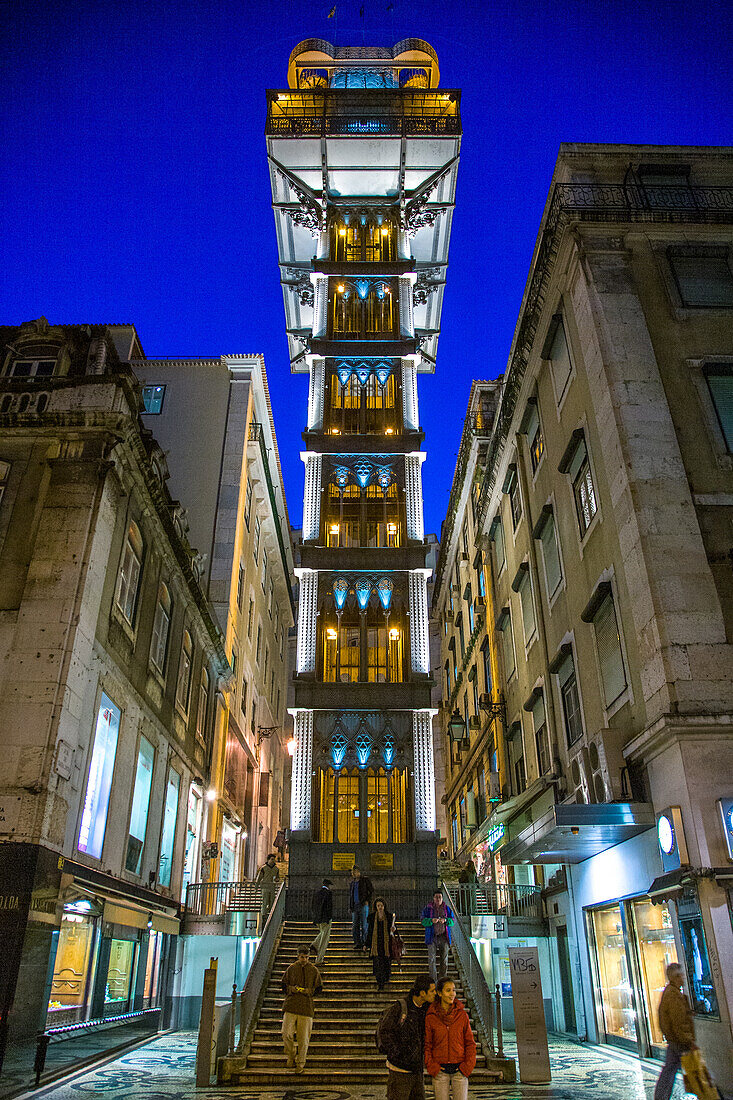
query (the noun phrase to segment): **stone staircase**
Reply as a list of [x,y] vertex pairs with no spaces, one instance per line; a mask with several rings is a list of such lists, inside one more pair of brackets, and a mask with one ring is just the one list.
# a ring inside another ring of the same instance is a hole
[[[315,1018],[305,1070],[296,1076],[286,1065],[281,1035],[283,997],[281,983],[285,968],[297,959],[297,945],[313,940],[314,927],[311,923],[287,921],[284,925],[260,1006],[259,1017],[246,1055],[224,1059],[220,1066],[219,1083],[230,1085],[304,1084],[385,1085],[387,1074],[384,1056],[376,1050],[374,1035],[379,1017],[386,1007],[400,996],[404,997],[417,974],[429,973],[423,928],[418,922],[399,923],[398,927],[407,947],[400,969],[393,964],[391,983],[386,991],[377,993],[370,957],[354,953],[350,923],[334,922],[327,956],[321,971],[324,989],[315,1001]],[[476,1026],[476,1020],[451,958],[448,971],[456,983],[459,998],[469,1011],[479,1052],[472,1082],[495,1083],[501,1080],[501,1072],[488,1066]]]

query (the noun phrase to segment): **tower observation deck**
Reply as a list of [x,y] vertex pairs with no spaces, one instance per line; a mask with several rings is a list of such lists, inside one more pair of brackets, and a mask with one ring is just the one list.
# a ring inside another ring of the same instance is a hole
[[321,877],[358,864],[396,902],[399,895],[432,890],[437,870],[427,589],[429,575],[423,517],[421,467],[425,456],[418,412],[417,375],[434,371],[460,146],[460,92],[439,88],[438,56],[424,40],[406,39],[389,48],[344,48],[314,39],[300,43],[290,55],[287,89],[268,91],[266,133],[291,368],[309,375],[307,420],[303,435],[305,474],[294,708],[296,748],[293,760],[290,865],[291,897],[308,896]]

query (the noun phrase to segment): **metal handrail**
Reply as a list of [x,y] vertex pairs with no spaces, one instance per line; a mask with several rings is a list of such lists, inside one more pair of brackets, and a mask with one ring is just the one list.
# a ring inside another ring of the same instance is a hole
[[531,920],[541,920],[543,916],[542,907],[541,887],[535,885],[490,883],[486,884],[458,883],[451,885],[456,911],[461,916],[483,916],[490,915]]
[[[461,969],[463,979],[476,1012],[486,1045],[490,1054],[495,1054],[494,1035],[494,1016],[493,995],[461,920],[457,919],[451,929],[451,943]],[[443,893],[454,912],[459,913],[455,899],[455,884],[448,886],[443,882],[442,887]]]
[[219,916],[231,911],[242,911],[243,907],[240,903],[241,895],[245,895],[252,908],[247,911],[257,911],[260,907],[262,890],[260,885],[251,880],[236,880],[238,881],[189,883],[186,890],[185,911],[187,916]]
[[248,1055],[261,1004],[267,989],[267,975],[271,971],[278,945],[285,914],[286,886],[283,881],[280,886],[264,928],[241,993],[241,1005],[239,1039],[236,1050],[237,1055]]

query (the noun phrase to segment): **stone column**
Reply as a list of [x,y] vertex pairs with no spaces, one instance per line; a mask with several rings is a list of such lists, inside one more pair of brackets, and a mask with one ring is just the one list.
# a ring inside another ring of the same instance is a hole
[[314,285],[314,300],[313,323],[312,333],[314,338],[325,336],[327,327],[328,305],[328,279],[326,275],[317,274],[312,277]]
[[416,368],[411,359],[402,358],[402,392],[404,425],[406,430],[417,431],[419,426],[416,379]]
[[304,541],[313,540],[318,538],[320,527],[320,510],[322,459],[322,455],[304,451],[301,455],[305,464],[305,480],[303,514],[303,531],[302,536]]
[[303,569],[296,569],[300,582],[296,669],[298,674],[315,672],[316,652],[316,638],[318,575],[317,570]]
[[405,484],[407,535],[408,539],[423,541],[424,537],[424,523],[421,478],[421,466],[424,456],[421,452],[405,455]]
[[297,710],[294,715],[294,732],[297,744],[293,758],[291,788],[291,802],[290,825],[291,831],[309,831],[311,824],[311,780],[313,729],[313,712],[309,710]]
[[411,648],[411,671],[427,675],[430,671],[429,626],[427,598],[427,579],[430,574],[429,570],[414,570],[409,573],[410,632]]
[[415,815],[416,831],[421,832],[435,832],[435,790],[431,711],[427,709],[413,712],[414,787]]

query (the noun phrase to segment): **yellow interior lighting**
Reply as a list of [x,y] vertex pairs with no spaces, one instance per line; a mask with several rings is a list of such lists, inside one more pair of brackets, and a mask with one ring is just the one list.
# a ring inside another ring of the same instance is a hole
[[339,525],[337,524],[331,524],[329,529],[331,534],[338,534],[339,530]]
[[388,226],[382,226],[381,231],[382,235],[386,235],[390,232]]
[[389,631],[389,636],[390,640],[397,640],[399,637],[399,630],[396,628],[391,628]]
[[345,289],[344,285],[338,285],[337,288],[338,293],[343,293]]
[[337,631],[333,628],[327,628],[326,635],[329,640],[336,640],[337,636]]
[[392,428],[386,428],[384,433],[389,435],[394,434],[394,429]]
[[331,430],[331,434],[336,435],[340,434],[340,430],[339,428],[333,427]]
[[389,533],[395,533],[397,529],[396,524],[394,523],[388,523],[387,525],[387,529]]
[[346,228],[342,226],[339,230],[339,235],[342,236],[346,236]]

